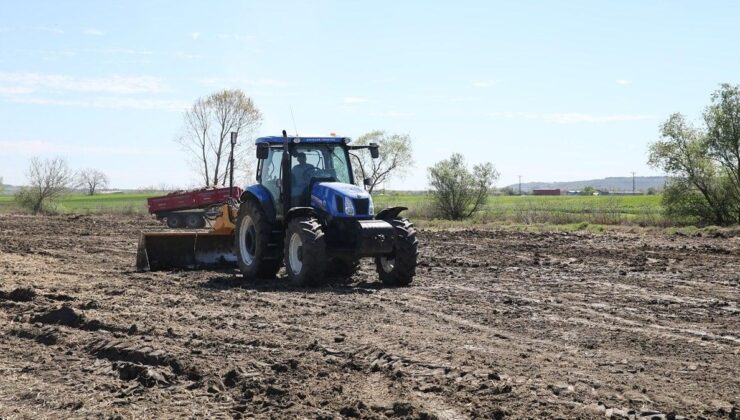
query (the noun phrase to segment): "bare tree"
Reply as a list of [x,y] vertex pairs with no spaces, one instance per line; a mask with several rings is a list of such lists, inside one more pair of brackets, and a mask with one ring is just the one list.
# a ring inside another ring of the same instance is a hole
[[97,190],[107,188],[109,183],[109,180],[106,174],[96,169],[89,168],[80,171],[77,176],[77,182],[80,187],[85,189],[88,195],[94,195]]
[[212,122],[209,107],[206,99],[200,97],[187,112],[186,110],[184,117],[185,127],[185,134],[177,140],[191,155],[193,165],[200,168],[204,186],[209,186],[209,162],[211,158],[209,151],[209,137],[211,124]]
[[190,155],[191,162],[198,171],[205,186],[225,185],[229,175],[230,132],[236,132],[238,140],[234,149],[235,172],[248,173],[252,167],[252,160],[249,154],[254,149],[249,137],[261,124],[262,116],[251,99],[242,90],[224,90],[197,100],[184,116],[184,134],[176,140]]
[[372,193],[376,187],[394,177],[403,177],[413,163],[411,139],[408,135],[388,134],[384,131],[376,130],[360,136],[354,144],[365,145],[376,142],[380,147],[380,158],[372,159],[369,153],[365,151],[355,154],[354,175],[357,183],[369,177],[368,193]]
[[66,192],[72,183],[74,176],[73,172],[69,168],[66,161],[61,158],[55,158],[42,160],[36,157],[31,159],[27,173],[27,177],[29,185],[19,190],[16,194],[16,199],[21,206],[29,209],[35,214],[44,211],[49,201],[52,201]]

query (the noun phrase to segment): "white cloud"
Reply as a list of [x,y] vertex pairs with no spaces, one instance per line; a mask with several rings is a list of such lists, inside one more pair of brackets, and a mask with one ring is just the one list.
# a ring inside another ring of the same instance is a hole
[[102,36],[105,34],[102,31],[94,28],[84,28],[83,30],[82,28],[82,33],[86,35],[95,36]]
[[373,113],[369,114],[372,116],[383,117],[393,118],[397,118],[412,117],[416,115],[416,113],[412,112],[386,111],[388,112]]
[[0,141],[0,155],[26,155],[30,156],[46,154],[70,154],[77,155],[81,154],[94,155],[142,155],[148,152],[139,148],[125,147],[93,146],[86,146],[58,144],[40,140],[18,140],[16,141]]
[[543,113],[521,112],[490,112],[488,116],[499,118],[513,119],[540,120],[553,123],[560,124],[589,123],[605,123],[631,121],[646,120],[651,120],[657,118],[653,115],[635,114],[621,114],[599,115],[576,113]]
[[553,114],[545,114],[544,119],[548,121],[561,124],[580,123],[584,122],[589,123],[602,123],[617,122],[655,119],[655,116],[649,115],[622,114],[604,115],[596,115],[573,113],[555,113]]
[[53,34],[58,35],[62,35],[66,32],[60,28],[52,27],[38,26],[40,27],[35,27],[33,28],[34,30]]
[[513,119],[538,119],[540,114],[535,113],[523,112],[515,112],[508,111],[504,112],[492,112],[487,115],[498,118]]
[[81,50],[82,52],[91,53],[107,54],[116,55],[126,55],[145,56],[149,56],[153,55],[153,52],[148,50],[141,50],[122,48],[108,48],[106,49],[85,49]]
[[257,38],[255,35],[244,35],[233,33],[220,33],[215,35],[220,39],[242,41],[253,40]]
[[172,111],[183,111],[190,105],[188,102],[175,100],[168,100],[137,98],[129,98],[107,97],[77,100],[70,100],[42,97],[17,96],[8,98],[10,102],[22,104],[47,105],[69,107],[81,107],[96,108],[119,109],[157,110]]
[[452,97],[448,99],[450,102],[454,102],[456,103],[473,101],[475,99],[471,97]]
[[474,87],[483,88],[488,88],[496,86],[499,83],[495,80],[479,80],[477,81],[473,81],[472,84]]
[[218,78],[204,78],[197,80],[202,84],[209,87],[216,86],[221,86],[225,87],[237,85],[252,87],[271,87],[282,88],[290,86],[288,82],[281,80],[265,78],[260,79]]
[[172,54],[175,58],[192,60],[195,59],[200,59],[201,57],[200,55],[181,52],[179,52]]
[[273,79],[259,79],[255,80],[250,80],[244,81],[244,83],[251,86],[268,87],[288,87],[289,83],[285,81]]
[[31,93],[33,92],[33,89],[29,87],[20,86],[10,87],[4,87],[0,86],[0,95],[15,95]]
[[194,40],[196,40],[200,38],[201,34],[198,32],[195,32],[191,33],[191,38]]
[[0,73],[0,83],[10,84],[13,86],[0,86],[4,88],[23,88],[36,90],[66,91],[75,92],[97,92],[121,94],[146,93],[162,92],[166,90],[159,79],[151,76],[125,76],[115,75],[97,78],[78,78],[64,75],[33,73]]
[[623,79],[619,79],[615,81],[617,82],[616,83],[620,85],[625,86],[632,84],[632,81],[630,80]]
[[345,104],[356,104],[368,102],[368,98],[364,97],[346,97],[342,99]]

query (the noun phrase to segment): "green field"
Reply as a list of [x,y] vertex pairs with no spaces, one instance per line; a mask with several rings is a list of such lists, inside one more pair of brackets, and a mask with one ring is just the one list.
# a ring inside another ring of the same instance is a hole
[[[585,222],[601,224],[626,224],[669,225],[662,214],[661,196],[605,196],[491,196],[484,209],[474,216],[474,220],[479,222],[500,221],[529,224],[540,223],[563,224]],[[409,208],[412,215],[424,219],[433,219],[434,210],[430,197],[425,194],[389,194],[375,196],[376,208],[400,205]]]
[[[157,195],[159,193],[122,193],[118,194],[103,194],[91,196],[82,194],[74,194],[66,195],[55,203],[56,210],[63,213],[96,213],[100,212],[123,213],[146,213],[146,198]],[[0,195],[0,211],[18,211],[12,196],[6,195]]]
[[[676,224],[665,219],[661,211],[660,196],[492,196],[483,210],[477,213],[471,223],[505,222],[529,224],[547,223],[564,224],[585,222],[600,224],[635,224],[664,226]],[[66,196],[55,204],[58,211],[64,213],[146,213],[146,198],[160,193],[123,193],[91,196],[76,194]],[[434,209],[429,195],[424,193],[408,193],[388,192],[374,195],[376,211],[391,206],[404,206],[409,208],[409,216],[419,220],[429,220],[434,218]],[[18,211],[11,196],[0,196],[0,211]]]

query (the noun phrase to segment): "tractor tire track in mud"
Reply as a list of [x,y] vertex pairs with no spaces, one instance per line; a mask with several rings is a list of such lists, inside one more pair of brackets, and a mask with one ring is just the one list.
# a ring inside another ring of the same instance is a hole
[[419,264],[415,281],[408,289],[381,286],[371,260],[364,261],[351,280],[310,288],[290,287],[282,277],[273,282],[245,283],[235,271],[185,271],[138,273],[133,270],[138,231],[159,226],[149,218],[125,216],[40,217],[0,215],[0,376],[0,417],[203,417],[428,418],[679,418],[683,417],[729,418],[736,417],[740,384],[740,237],[677,237],[637,230],[599,234],[537,233],[491,230],[419,231]]

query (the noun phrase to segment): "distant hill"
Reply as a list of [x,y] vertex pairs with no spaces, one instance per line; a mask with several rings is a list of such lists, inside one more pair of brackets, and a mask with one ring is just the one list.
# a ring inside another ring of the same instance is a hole
[[20,187],[6,184],[2,184],[2,188],[0,188],[0,195],[11,195],[15,193],[18,189]]
[[[521,183],[522,192],[529,192],[535,189],[581,190],[589,185],[599,190],[603,190],[613,192],[632,192],[632,177],[607,177],[609,178],[599,179],[574,181],[560,182],[535,182]],[[651,187],[659,190],[663,188],[667,178],[663,176],[650,176],[648,177],[635,177],[635,187],[637,191],[645,191]],[[516,192],[518,189],[518,183],[507,186],[513,188]]]

